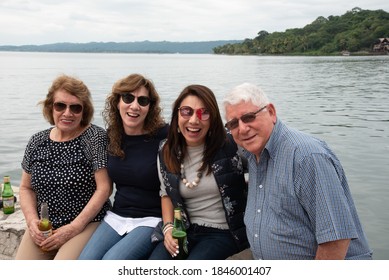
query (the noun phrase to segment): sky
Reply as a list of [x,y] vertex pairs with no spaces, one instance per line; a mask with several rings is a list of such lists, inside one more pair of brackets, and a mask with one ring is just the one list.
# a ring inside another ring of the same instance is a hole
[[389,0],[229,0],[78,0],[0,0],[0,45],[38,45],[62,42],[80,43],[95,42],[171,41],[176,42],[191,42],[225,40],[242,40],[256,37],[259,31],[276,32],[281,32],[291,28],[301,28],[315,20],[317,17],[340,16],[356,7],[366,10],[375,10],[382,9],[389,13]]

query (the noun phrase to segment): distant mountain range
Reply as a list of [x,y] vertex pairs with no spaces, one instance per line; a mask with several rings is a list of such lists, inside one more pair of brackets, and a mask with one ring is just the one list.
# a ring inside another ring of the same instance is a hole
[[241,43],[243,40],[220,40],[218,41],[188,42],[176,42],[162,41],[154,42],[150,41],[130,42],[101,42],[79,43],[59,43],[39,45],[24,45],[18,46],[6,45],[0,46],[0,51],[31,52],[75,52],[98,53],[172,53],[195,54],[202,54],[213,53],[213,48],[227,44]]

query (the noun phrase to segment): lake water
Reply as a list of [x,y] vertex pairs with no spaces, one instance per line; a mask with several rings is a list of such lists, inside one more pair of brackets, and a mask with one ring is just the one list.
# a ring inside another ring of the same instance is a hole
[[186,85],[194,83],[207,85],[214,91],[219,101],[228,90],[243,82],[252,82],[262,87],[276,106],[278,115],[282,120],[292,126],[315,135],[325,140],[340,158],[349,180],[350,186],[360,217],[376,259],[389,259],[389,56],[359,57],[278,57],[245,56],[130,54],[106,54],[24,53],[0,52],[0,96],[1,100],[0,125],[0,176],[10,175],[13,185],[19,185],[21,173],[20,163],[28,140],[32,134],[49,126],[42,116],[41,109],[36,103],[44,98],[51,83],[56,76],[63,73],[76,76],[83,80],[91,90],[96,111],[94,123],[103,126],[101,114],[105,98],[115,81],[131,73],[140,73],[152,79],[161,96],[164,116],[169,121],[172,102]]

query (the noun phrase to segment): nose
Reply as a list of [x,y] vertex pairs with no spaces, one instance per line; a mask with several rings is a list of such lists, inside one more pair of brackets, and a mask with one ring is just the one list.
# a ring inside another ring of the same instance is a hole
[[66,108],[64,112],[62,113],[65,115],[71,115],[74,113],[70,110],[70,106],[66,106]]
[[249,130],[249,125],[248,123],[244,123],[243,121],[239,119],[238,122],[238,127],[236,129],[240,132],[244,132]]
[[198,119],[197,115],[195,111],[191,117],[190,116],[189,122],[192,123],[198,123],[199,121],[199,117]]
[[138,100],[136,97],[132,103],[130,103],[130,108],[138,110],[140,109],[140,104],[139,106]]

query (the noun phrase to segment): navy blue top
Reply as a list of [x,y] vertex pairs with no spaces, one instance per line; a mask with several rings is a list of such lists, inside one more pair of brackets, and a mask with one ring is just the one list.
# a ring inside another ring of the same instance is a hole
[[159,193],[160,187],[160,182],[158,177],[157,162],[157,157],[159,142],[163,139],[167,137],[168,124],[160,129],[156,135],[151,137],[148,135],[139,135],[133,136],[125,135],[123,141],[123,149],[126,155],[124,159],[116,156],[108,155],[108,172],[110,177],[116,186],[116,190],[112,212],[123,217],[139,218],[148,217],[161,217],[161,205]]

